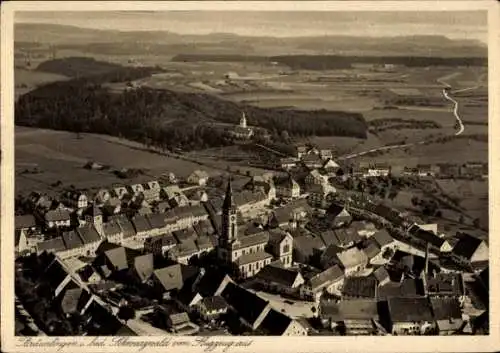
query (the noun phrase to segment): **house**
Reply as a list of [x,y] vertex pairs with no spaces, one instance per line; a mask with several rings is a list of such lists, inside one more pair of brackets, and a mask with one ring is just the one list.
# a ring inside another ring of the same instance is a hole
[[308,192],[309,194],[307,198],[309,204],[313,206],[319,208],[324,207],[335,200],[336,189],[332,185],[326,184],[322,184],[320,185],[313,185],[308,188]]
[[270,204],[270,200],[267,194],[261,191],[244,190],[234,194],[234,201],[240,213],[248,217],[255,217],[263,212],[266,206]]
[[61,309],[62,313],[68,317],[74,314],[82,315],[87,310],[91,303],[93,299],[89,291],[82,288],[72,281],[68,284],[64,288],[55,299],[57,303]]
[[294,236],[293,251],[293,256],[296,262],[307,264],[311,259],[314,255],[316,251],[319,251],[326,248],[321,238],[304,229],[301,228],[296,230],[297,236]]
[[184,335],[194,335],[199,331],[199,327],[195,324],[191,322],[189,317],[186,312],[171,313],[166,312],[167,317],[166,322],[168,329],[175,334]]
[[364,270],[368,263],[368,258],[364,252],[355,247],[348,249],[343,251],[337,254],[340,264],[344,269],[345,276],[348,276],[361,271]]
[[369,263],[371,263],[374,258],[381,254],[381,250],[376,241],[372,238],[371,238],[362,243],[362,250],[366,255],[368,259]]
[[129,272],[132,276],[138,280],[138,283],[144,283],[151,278],[154,271],[154,258],[152,253],[145,254],[134,257],[133,262],[129,268]]
[[183,287],[185,282],[197,276],[199,271],[196,267],[179,264],[173,265],[154,270],[151,279],[151,284],[153,292],[165,298],[170,298],[170,293],[174,290],[179,290]]
[[379,267],[373,271],[373,275],[376,279],[378,282],[379,287],[382,286],[383,286],[391,281],[390,275],[386,268],[383,266],[381,266]]
[[457,237],[459,240],[455,245],[452,250],[452,254],[453,254],[469,262],[474,266],[474,264],[480,264],[488,262],[489,255],[489,251],[487,243],[485,241],[465,233],[458,233]]
[[329,222],[331,226],[336,228],[348,225],[352,221],[352,217],[347,208],[333,202],[327,210],[326,214],[326,218]]
[[82,242],[83,246],[83,251],[86,256],[93,256],[98,247],[102,240],[102,239],[94,225],[90,224],[82,227],[75,228]]
[[440,174],[440,167],[437,165],[424,164],[420,164],[416,167],[418,175],[418,176],[423,177],[435,177],[435,176]]
[[110,311],[94,300],[93,300],[86,312],[88,317],[86,328],[88,336],[137,336],[137,334],[129,327],[120,322],[120,320]]
[[136,233],[135,238],[142,241],[152,236],[153,236],[153,229],[150,224],[147,217],[144,215],[137,215],[133,217],[131,221],[134,227]]
[[279,229],[269,230],[269,240],[268,244],[269,252],[274,255],[276,259],[280,261],[282,266],[286,268],[291,267],[293,262],[292,256],[293,252],[293,237],[287,232],[283,230]]
[[63,237],[57,237],[55,238],[54,238],[37,243],[36,247],[37,255],[39,255],[43,253],[43,252],[52,253],[57,253],[65,251],[66,249],[64,242],[62,238]]
[[67,210],[63,209],[56,209],[54,210],[50,210],[45,213],[44,218],[46,227],[50,229],[64,227],[69,227],[71,224],[71,219],[70,214]]
[[187,179],[187,183],[197,185],[201,186],[205,186],[207,184],[208,180],[209,177],[207,172],[200,170],[196,170],[190,174]]
[[390,320],[390,330],[393,335],[422,335],[433,330],[435,326],[431,308],[428,299],[423,297],[416,298],[394,297],[387,299],[388,308],[388,312]]
[[19,216],[15,216],[15,229],[18,230],[22,230],[27,232],[28,233],[38,232],[39,228],[33,215],[17,215]]
[[161,188],[159,182],[155,180],[152,180],[148,182],[143,184],[143,189],[142,193],[144,196],[145,201],[150,202],[154,201],[158,201],[160,198],[160,194]]
[[124,235],[122,230],[119,224],[116,220],[111,220],[111,221],[104,223],[102,227],[103,235],[105,239],[110,242],[115,243],[120,243],[123,241]]
[[318,303],[323,292],[327,292],[333,294],[339,294],[340,289],[344,282],[344,273],[341,268],[337,265],[331,267],[326,270],[312,276],[311,278],[307,279],[300,289],[300,296],[305,300],[311,300]]
[[267,336],[307,336],[308,332],[308,328],[299,320],[293,319],[288,316],[273,309],[271,309],[267,314],[262,322],[258,328],[260,332]]
[[296,149],[297,158],[300,159],[307,154],[308,150],[308,147],[306,146],[297,146]]
[[[104,204],[105,203],[112,197],[111,192],[107,189],[101,189],[95,194],[94,201],[100,204]],[[117,198],[118,200],[120,199],[118,198]]]
[[377,299],[378,280],[373,276],[368,276],[366,277],[347,277],[344,282],[342,290],[342,299],[357,299],[361,298],[370,299]]
[[196,309],[202,318],[207,321],[213,320],[218,318],[227,312],[229,306],[225,299],[222,296],[218,295],[216,296],[206,297],[200,300],[196,305]]
[[285,268],[274,264],[271,264],[266,266],[256,274],[255,278],[257,281],[270,291],[275,291],[281,293],[291,293],[298,292],[299,287],[305,282],[302,276],[299,271]]
[[333,150],[327,149],[322,149],[319,151],[319,155],[322,160],[327,161],[331,160],[333,156],[332,151]]
[[259,296],[232,282],[227,284],[221,294],[228,304],[232,307],[239,317],[241,322],[246,326],[253,330],[257,329],[265,318],[271,309],[269,302],[259,297]]
[[145,251],[150,252],[156,254],[161,254],[163,255],[178,244],[175,238],[172,234],[165,234],[146,239],[144,243],[144,247]]
[[201,203],[207,202],[208,200],[208,195],[206,191],[202,189],[191,189],[184,192],[184,193],[188,199],[190,205],[198,205]]
[[80,191],[72,190],[70,190],[63,193],[62,198],[63,203],[67,204],[70,207],[76,209],[83,209],[87,207],[88,205],[88,198],[86,194]]
[[308,216],[312,214],[313,210],[310,206],[305,199],[299,199],[293,201],[282,207],[276,209],[271,213],[269,217],[268,224],[271,228],[283,227],[287,226],[292,229],[296,228],[298,223],[306,220]]
[[459,301],[455,298],[446,298],[434,297],[430,298],[430,302],[433,316],[439,335],[450,335],[454,334],[460,330],[463,325],[464,321],[462,317],[462,310]]
[[374,322],[379,317],[378,312],[377,301],[372,299],[356,299],[354,300],[350,300],[337,302],[333,301],[321,301],[319,309],[319,316],[324,327],[328,327],[333,330],[344,326],[346,335],[371,335],[376,333]]
[[129,195],[129,191],[126,186],[120,185],[113,187],[113,195],[120,199],[120,200],[124,199],[125,196]]
[[314,169],[309,172],[309,174],[305,177],[304,181],[307,186],[318,185],[328,183],[328,177],[326,174],[322,174],[318,169]]
[[310,169],[314,169],[322,167],[323,163],[323,161],[318,154],[314,153],[309,153],[301,158],[301,161],[305,167]]
[[390,174],[391,168],[389,165],[382,163],[376,163],[369,166],[367,175],[364,176],[369,177],[374,177],[387,176]]
[[431,297],[441,297],[456,298],[463,302],[465,299],[465,291],[463,275],[460,273],[434,273],[431,275],[426,275],[422,276],[425,294]]
[[294,199],[300,197],[301,190],[299,184],[293,179],[291,175],[284,177],[277,177],[274,179],[274,183],[276,190],[276,197],[280,198],[289,199]]
[[107,242],[102,242],[96,251],[97,255],[93,263],[93,265],[100,273],[104,278],[109,278],[112,274],[123,271],[127,271],[133,263],[135,257],[140,255],[139,251],[131,249],[115,244]]
[[392,237],[386,229],[380,229],[373,235],[373,239],[375,240],[378,245],[380,249],[382,254],[386,253],[389,248],[394,254],[394,252],[397,248],[397,244],[396,240]]
[[448,241],[439,237],[431,231],[427,231],[419,227],[419,226],[415,224],[409,228],[408,233],[417,239],[427,244],[427,243],[437,248],[441,252],[451,252],[452,248]]
[[171,208],[178,207],[184,207],[190,204],[189,200],[187,197],[179,187],[178,185],[170,185],[163,188],[160,192],[160,196],[168,201]]
[[276,188],[272,178],[266,179],[261,176],[253,176],[243,187],[244,190],[249,190],[255,193],[261,192],[261,193],[265,194],[269,201],[276,199]]
[[281,168],[285,170],[289,170],[295,167],[296,167],[298,160],[299,159],[291,157],[293,158],[286,157],[288,158],[281,158],[279,164]]

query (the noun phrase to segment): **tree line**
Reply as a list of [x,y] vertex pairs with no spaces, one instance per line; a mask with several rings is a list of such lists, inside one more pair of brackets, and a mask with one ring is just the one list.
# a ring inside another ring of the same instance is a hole
[[111,92],[103,87],[103,83],[129,81],[150,75],[156,68],[124,68],[98,75],[73,79],[68,81],[51,83],[40,87],[20,97],[15,106],[15,120],[17,125],[72,131],[76,133],[84,132],[106,134],[125,138],[158,146],[171,150],[175,149],[190,150],[229,145],[235,143],[229,133],[215,124],[205,124],[208,122],[237,124],[243,110],[248,114],[251,125],[264,128],[277,135],[285,130],[292,136],[347,136],[366,138],[367,125],[362,115],[356,113],[325,111],[302,111],[271,109],[244,106],[204,94],[183,93],[142,87],[117,93]]

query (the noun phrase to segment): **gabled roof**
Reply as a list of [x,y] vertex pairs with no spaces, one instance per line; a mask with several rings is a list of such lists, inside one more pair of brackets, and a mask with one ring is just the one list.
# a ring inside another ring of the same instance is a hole
[[150,225],[146,216],[140,215],[136,215],[132,220],[132,222],[137,233],[150,231],[152,229]]
[[214,296],[217,290],[225,280],[230,279],[228,276],[221,271],[215,272],[217,271],[207,271],[201,278],[197,285],[197,289],[202,296],[206,297],[210,296]]
[[50,222],[51,221],[55,222],[56,221],[65,221],[70,220],[70,216],[69,212],[63,209],[56,209],[54,210],[49,210],[45,215],[45,220]]
[[243,265],[256,262],[257,261],[262,261],[273,257],[271,255],[264,251],[257,251],[259,252],[254,252],[241,255],[235,262],[239,265]]
[[105,252],[104,254],[106,257],[117,271],[123,270],[128,268],[129,262],[128,264],[126,249],[120,246],[106,251]]
[[457,298],[430,298],[430,301],[434,319],[437,320],[445,320],[462,318],[462,311],[459,302]]
[[324,286],[328,283],[333,283],[343,278],[344,277],[344,273],[341,268],[337,265],[336,265],[316,275],[309,279],[310,285],[314,291],[319,288]]
[[161,235],[146,239],[146,242],[149,243],[153,244],[154,243],[158,243],[161,247],[168,246],[172,246],[176,244],[177,244],[177,242],[175,238],[172,234],[163,234],[165,235]]
[[228,283],[221,295],[229,305],[231,305],[239,315],[242,318],[252,326],[255,322],[268,306],[269,302],[263,299],[251,292],[234,283]]
[[378,284],[376,279],[371,276],[366,277],[347,277],[344,282],[342,290],[342,295],[345,296],[357,297],[366,298],[371,298],[375,299],[377,294],[377,288]]
[[349,244],[357,242],[360,238],[356,231],[354,229],[346,228],[342,228],[338,229],[335,229],[334,233],[338,240],[340,246],[345,246]]
[[373,235],[373,239],[375,239],[379,246],[382,247],[393,243],[394,241],[393,237],[390,235],[386,229],[382,229],[378,231]]
[[374,276],[377,280],[380,283],[386,279],[391,277],[390,276],[388,272],[384,266],[380,266],[382,267],[378,267],[373,273]]
[[112,220],[103,224],[103,232],[106,237],[108,237],[120,234],[122,231],[119,225],[116,220]]
[[62,238],[63,237],[58,237],[51,239],[41,242],[37,244],[37,248],[39,252],[46,251],[62,251],[66,249],[66,247]]
[[136,232],[134,227],[132,223],[125,216],[121,216],[116,219],[116,220],[120,227],[123,232],[123,234],[124,238],[128,238],[136,235]]
[[149,223],[153,229],[157,228],[161,228],[165,227],[166,224],[165,219],[165,214],[161,213],[154,213],[146,215],[147,220],[148,218]]
[[367,256],[370,260],[377,256],[380,252],[381,250],[376,241],[372,237],[365,242],[363,247],[363,251]]
[[73,249],[83,246],[83,243],[80,237],[77,233],[77,232],[73,230],[68,232],[64,232],[62,237],[65,245],[66,249],[70,250]]
[[32,215],[22,215],[20,216],[15,216],[15,227],[16,229],[20,229],[36,227],[36,221],[34,216]]
[[265,317],[261,324],[260,323],[259,329],[269,335],[274,336],[279,336],[283,335],[290,325],[292,323],[293,319],[288,316],[277,311],[272,308]]
[[356,299],[352,300],[343,300],[339,302],[329,301],[321,301],[319,310],[321,319],[328,319],[334,322],[339,322],[347,320],[372,320],[378,318],[378,310],[377,301],[372,299]]
[[300,273],[296,270],[288,269],[271,265],[267,265],[258,272],[256,277],[267,282],[279,283],[280,284],[288,287],[292,287]]
[[82,240],[83,244],[88,244],[97,242],[101,240],[101,239],[97,231],[93,225],[85,225],[85,226],[77,228],[76,230]]
[[66,269],[61,262],[58,257],[51,257],[52,259],[45,270],[42,275],[39,279],[40,282],[44,282],[48,283],[51,289],[55,290],[68,275],[68,273]]
[[95,217],[102,215],[102,213],[100,209],[94,204],[93,204],[86,208],[83,214],[86,215],[90,216]]
[[267,244],[269,240],[269,232],[265,231],[261,231],[263,232],[256,233],[240,236],[238,238],[240,244],[237,246],[235,246],[235,249],[238,249],[265,243]]
[[481,239],[477,238],[465,233],[460,233],[456,235],[459,239],[458,243],[454,247],[452,251],[455,255],[461,256],[467,259],[470,259],[474,253],[483,241]]
[[415,322],[426,321],[431,322],[433,319],[431,309],[427,298],[411,298],[396,297],[387,299],[389,310],[390,318],[393,323],[398,322]]
[[176,313],[169,315],[169,317],[170,321],[173,326],[180,325],[186,323],[190,321],[188,314],[186,312],[182,312],[180,313]]
[[413,225],[409,230],[409,233],[415,237],[427,243],[429,243],[439,248],[442,246],[445,241],[444,240],[433,233],[429,231],[424,230],[417,225]]
[[152,253],[148,253],[134,258],[134,263],[133,265],[137,275],[138,275],[139,279],[144,282],[146,280],[151,276],[154,270],[153,254]]
[[357,266],[368,262],[368,259],[365,253],[355,247],[353,247],[342,252],[337,255],[343,267],[346,268]]
[[181,289],[183,285],[183,281],[181,269],[181,264],[176,264],[170,266],[159,269],[153,270],[153,276],[155,276],[165,291],[169,291],[175,289]]
[[221,296],[209,296],[211,297],[206,297],[201,300],[201,303],[206,307],[208,311],[217,310],[222,310],[228,307],[228,305],[225,299]]

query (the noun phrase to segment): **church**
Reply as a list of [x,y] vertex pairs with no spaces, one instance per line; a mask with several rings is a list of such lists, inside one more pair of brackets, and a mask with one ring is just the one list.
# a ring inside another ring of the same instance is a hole
[[231,180],[229,180],[223,205],[222,222],[221,233],[218,240],[217,252],[219,259],[225,262],[233,263],[237,265],[243,278],[248,278],[253,276],[259,272],[262,268],[272,263],[287,268],[292,266],[293,238],[289,233],[282,230],[263,231],[247,235],[243,234],[239,234],[237,218],[238,214],[237,207],[234,201]]
[[230,131],[231,135],[238,139],[248,139],[252,137],[254,133],[253,128],[248,126],[247,125],[247,121],[245,113],[243,111],[240,121],[239,125],[234,126]]

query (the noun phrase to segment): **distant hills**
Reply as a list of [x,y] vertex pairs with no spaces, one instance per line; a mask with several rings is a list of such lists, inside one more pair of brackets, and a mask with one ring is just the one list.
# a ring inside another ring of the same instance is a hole
[[211,54],[272,56],[281,55],[316,55],[321,54],[355,56],[412,56],[435,57],[487,57],[487,46],[477,40],[456,40],[441,36],[405,36],[383,37],[326,36],[306,37],[289,37],[285,38],[241,36],[229,33],[215,33],[204,35],[185,35],[164,31],[125,31],[89,29],[63,25],[22,23],[15,25],[15,42],[18,48],[27,48],[37,43],[63,49],[76,49],[88,53],[95,53],[115,55],[132,55],[147,52],[172,55],[185,54]]

